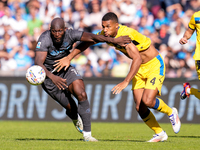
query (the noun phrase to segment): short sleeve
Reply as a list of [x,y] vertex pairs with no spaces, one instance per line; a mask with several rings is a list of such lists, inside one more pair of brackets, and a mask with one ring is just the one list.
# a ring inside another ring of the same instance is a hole
[[72,41],[80,41],[83,33],[83,31],[75,30],[71,30],[71,29],[67,31],[70,32],[66,34],[70,34],[69,35]]
[[38,51],[48,51],[48,49],[50,45],[50,41],[51,41],[50,37],[47,33],[43,33],[39,38],[37,43],[36,48],[35,50]]
[[188,25],[189,28],[193,30],[195,30],[196,26],[194,15],[195,14],[193,14]]

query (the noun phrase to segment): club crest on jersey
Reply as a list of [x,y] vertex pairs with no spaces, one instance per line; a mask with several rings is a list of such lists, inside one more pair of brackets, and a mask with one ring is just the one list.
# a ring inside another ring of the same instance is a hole
[[41,42],[38,42],[36,48],[40,48],[41,44]]
[[195,23],[198,24],[200,24],[200,17],[195,17],[194,20],[195,18]]

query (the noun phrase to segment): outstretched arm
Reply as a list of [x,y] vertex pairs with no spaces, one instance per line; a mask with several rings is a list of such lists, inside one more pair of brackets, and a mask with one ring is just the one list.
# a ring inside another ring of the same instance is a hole
[[98,35],[86,32],[83,32],[83,34],[81,38],[81,41],[86,41],[81,43],[69,54],[69,55],[61,59],[54,61],[56,62],[54,70],[57,70],[58,73],[64,66],[65,68],[65,70],[69,67],[70,63],[71,60],[76,56],[85,50],[90,46],[96,43],[101,42],[106,42],[110,43],[117,44],[124,47],[125,46],[132,41],[131,40],[128,36],[122,36],[117,38],[107,37],[106,37],[102,35]]
[[142,62],[142,59],[138,50],[134,44],[132,43],[131,43],[126,46],[126,50],[128,54],[127,55],[132,59],[132,63],[128,74],[124,80],[124,81],[115,86],[112,90],[113,92],[113,94],[119,94],[123,89],[127,87],[130,81],[131,81],[138,71],[140,66]]
[[183,36],[180,40],[179,42],[182,46],[182,44],[186,44],[188,39],[190,39],[190,38],[194,32],[196,30],[193,30],[188,27],[188,28],[185,32]]
[[83,32],[83,34],[81,38],[81,41],[84,41],[93,42],[94,44],[100,42],[106,42],[110,43],[117,44],[124,47],[125,46],[129,43],[131,42],[131,40],[129,36],[122,36],[118,38],[107,37],[103,35],[98,35],[87,32]]
[[55,66],[54,70],[57,70],[58,73],[63,67],[65,67],[64,70],[66,70],[69,66],[72,59],[79,54],[85,50],[90,46],[94,44],[93,42],[81,42],[68,56],[64,57],[61,59],[54,61],[57,63],[53,65]]

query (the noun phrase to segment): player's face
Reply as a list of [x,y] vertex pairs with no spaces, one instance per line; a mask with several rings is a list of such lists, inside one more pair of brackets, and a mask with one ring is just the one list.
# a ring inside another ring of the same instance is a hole
[[118,27],[118,23],[117,23],[112,20],[107,20],[109,21],[102,21],[102,28],[103,26],[104,35],[108,37],[115,37],[117,35]]
[[53,38],[54,42],[59,43],[61,43],[63,39],[63,36],[65,32],[65,28],[51,28],[51,33],[53,36]]

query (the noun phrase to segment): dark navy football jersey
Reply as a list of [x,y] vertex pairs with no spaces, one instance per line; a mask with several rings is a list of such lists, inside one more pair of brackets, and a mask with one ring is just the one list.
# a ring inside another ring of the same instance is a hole
[[45,67],[49,70],[52,71],[54,67],[52,66],[56,63],[54,61],[62,58],[68,55],[69,54],[72,47],[75,42],[80,41],[83,33],[83,31],[81,31],[69,29],[65,31],[64,38],[62,44],[58,47],[53,43],[51,35],[50,30],[48,30],[42,33],[38,40],[37,45],[35,50],[38,51],[45,51],[47,52],[47,56],[44,63]]

